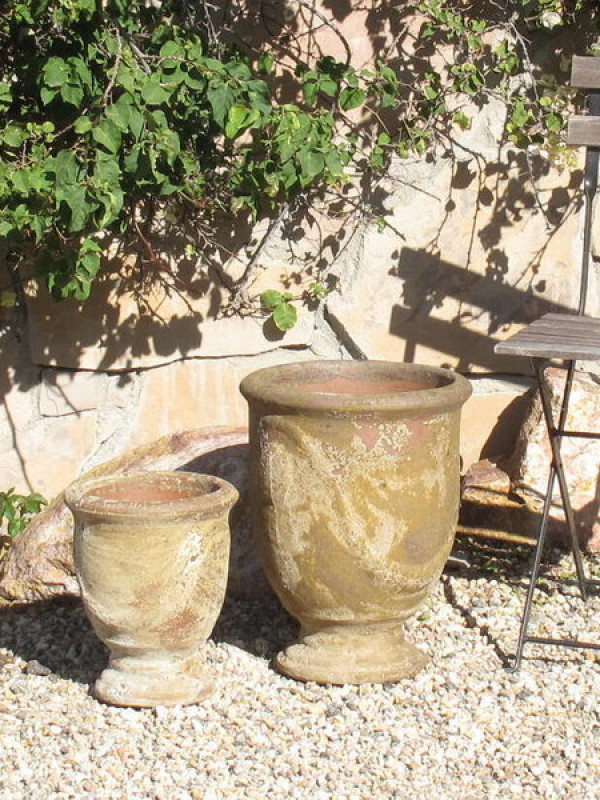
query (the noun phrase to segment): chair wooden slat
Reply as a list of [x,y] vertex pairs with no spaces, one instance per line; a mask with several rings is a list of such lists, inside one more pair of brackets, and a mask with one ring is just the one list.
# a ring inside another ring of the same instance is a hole
[[506,355],[564,359],[600,360],[600,320],[578,315],[549,313],[520,331],[506,341],[497,343],[494,348],[496,353]]
[[571,81],[571,85],[576,88],[589,89],[600,89],[600,57],[596,56],[574,56],[572,62]]
[[592,116],[574,115],[568,120],[567,135],[567,143],[572,146],[583,146],[600,148],[600,117]]

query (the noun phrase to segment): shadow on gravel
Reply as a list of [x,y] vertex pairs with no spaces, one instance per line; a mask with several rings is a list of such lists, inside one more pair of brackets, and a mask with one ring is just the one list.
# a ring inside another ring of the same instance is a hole
[[[518,592],[520,603],[519,610],[514,619],[514,638],[516,643],[521,622],[521,617],[533,562],[534,552],[532,547],[483,538],[461,536],[456,539],[452,553],[442,576],[442,581],[445,599],[462,615],[466,626],[475,630],[488,641],[504,667],[512,667],[514,659],[514,651],[508,652],[498,641],[487,624],[479,621],[471,609],[459,600],[452,583],[452,577],[473,581],[487,581],[505,585]],[[572,592],[579,593],[572,557],[565,572],[563,557],[570,552],[566,547],[550,546],[545,551],[534,597],[534,603],[545,595],[547,600],[557,593],[568,589]],[[536,653],[536,661],[553,662],[572,659],[573,651],[562,648],[557,656],[556,651],[551,655],[547,647],[544,653]],[[598,569],[598,560],[584,557],[584,569],[589,580]],[[597,593],[598,589],[592,590],[588,584],[591,594]],[[535,632],[530,628],[530,635]]]
[[[54,676],[90,685],[106,665],[109,651],[97,638],[86,617],[80,600],[76,598],[60,598],[35,604],[0,606],[0,647],[11,651],[28,663],[25,673]],[[442,578],[445,597],[461,614],[467,627],[475,629],[490,642],[502,664],[508,667],[512,658],[493,636],[487,625],[481,623],[464,602],[460,602],[452,584],[452,579],[495,581],[514,587],[524,602],[526,588],[533,552],[531,548],[487,540],[458,537]],[[299,627],[272,593],[257,598],[239,599],[227,597],[211,637],[217,643],[227,643],[260,657],[270,659],[280,650],[295,640]],[[544,573],[550,574],[565,552],[550,547],[545,560]],[[537,591],[550,595],[557,590],[557,583],[541,579]],[[521,618],[516,614],[514,624],[516,637]]]
[[[525,589],[534,553],[533,547],[480,537],[462,535],[456,537],[450,559],[444,571],[449,574],[455,574],[468,580],[484,579],[501,581],[517,588]],[[548,548],[544,561],[551,566],[559,561],[564,552],[555,548]]]
[[299,626],[285,610],[273,593],[260,598],[240,599],[227,598],[211,638],[216,642],[232,644],[256,656],[271,658],[280,650],[295,640]]
[[85,684],[91,683],[106,665],[108,658],[108,651],[95,635],[85,615],[80,601],[75,598],[63,598],[27,605],[12,605],[0,608],[0,647],[10,650],[29,664],[24,671],[29,674],[48,675],[53,674],[62,678]]
[[[76,598],[62,598],[33,604],[0,607],[0,647],[9,650],[28,663],[24,673],[45,676],[52,675],[84,684],[92,684],[108,661],[108,650],[96,636],[87,619],[80,600]],[[257,656],[270,658],[296,638],[297,626],[281,605],[275,595],[262,598],[238,600],[227,598],[210,639],[218,643],[228,643]]]
[[[520,592],[524,602],[527,583],[534,552],[532,547],[491,539],[467,536],[457,536],[452,553],[442,576],[443,591],[446,599],[461,615],[467,627],[476,630],[481,637],[487,639],[503,667],[508,668],[512,665],[514,653],[508,653],[495,637],[487,624],[482,624],[469,607],[459,601],[451,580],[452,576],[471,581],[495,581],[510,586]],[[560,551],[553,549],[548,552],[548,557],[551,563],[557,563],[560,557]],[[515,616],[515,636],[519,630],[520,616]]]

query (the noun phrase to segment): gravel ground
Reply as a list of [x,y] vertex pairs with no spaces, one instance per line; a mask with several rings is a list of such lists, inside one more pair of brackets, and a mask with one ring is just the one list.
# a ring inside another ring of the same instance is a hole
[[[522,669],[516,676],[504,668],[515,648],[530,551],[461,539],[437,589],[420,614],[406,625],[409,637],[433,658],[415,679],[383,686],[337,687],[298,683],[274,673],[269,663],[274,653],[294,636],[295,626],[274,598],[252,601],[227,601],[206,653],[217,679],[216,693],[201,705],[147,710],[121,709],[102,705],[89,696],[89,686],[106,661],[106,651],[94,636],[76,600],[0,610],[0,798],[38,800],[219,800],[223,798],[339,800],[406,798],[413,800],[485,800],[492,798],[595,800],[600,796],[600,653],[527,645]],[[572,587],[551,585],[538,591],[532,626],[554,635],[582,634],[600,642],[600,597],[595,596],[583,608]],[[554,553],[553,572],[564,577],[572,571],[572,559]]]

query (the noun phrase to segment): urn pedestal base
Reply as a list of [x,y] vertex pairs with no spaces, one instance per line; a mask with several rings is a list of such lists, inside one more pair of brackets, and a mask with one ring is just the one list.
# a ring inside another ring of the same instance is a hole
[[162,664],[149,665],[145,663],[135,664],[138,659],[129,658],[113,660],[96,681],[92,689],[92,695],[102,702],[120,706],[143,707],[185,705],[198,703],[210,695],[214,689],[214,683],[197,659],[183,661],[179,663],[170,661],[168,665]]
[[393,682],[415,676],[429,661],[428,656],[406,640],[400,622],[395,623],[353,624],[336,625],[314,632],[301,631],[299,642],[290,646],[278,654],[275,661],[277,667],[284,674],[295,679],[328,684],[352,684]]

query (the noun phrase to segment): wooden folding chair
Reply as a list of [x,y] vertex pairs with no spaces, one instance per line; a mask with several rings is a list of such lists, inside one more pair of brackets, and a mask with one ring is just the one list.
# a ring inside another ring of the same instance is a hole
[[[565,437],[600,439],[600,432],[571,430],[566,428],[570,395],[577,360],[600,360],[600,320],[585,315],[589,276],[591,235],[594,201],[598,183],[600,144],[600,57],[573,57],[571,86],[588,91],[586,115],[574,115],[568,123],[567,144],[586,147],[584,179],[584,199],[585,205],[583,247],[578,308],[576,313],[548,313],[507,340],[499,343],[494,348],[496,353],[530,357],[539,389],[551,450],[551,464],[537,543],[521,623],[513,670],[519,670],[525,644],[532,643],[600,650],[600,644],[571,639],[558,639],[529,635],[528,629],[532,604],[548,530],[549,517],[555,482],[557,478],[576,569],[577,581],[582,600],[587,601],[589,587],[600,582],[586,579],[580,546],[561,453],[561,440]],[[546,372],[552,362],[561,362],[567,371],[566,379],[557,420],[553,414],[551,394],[547,379]]]

